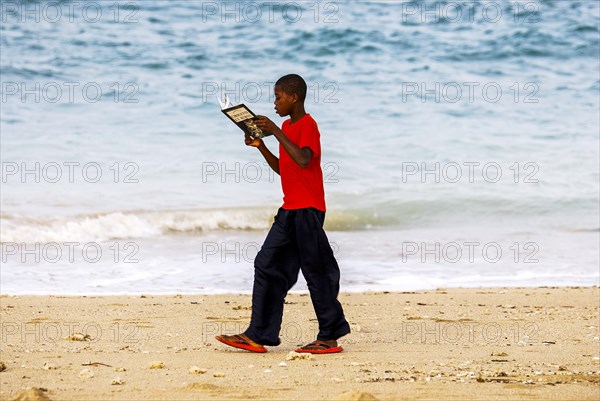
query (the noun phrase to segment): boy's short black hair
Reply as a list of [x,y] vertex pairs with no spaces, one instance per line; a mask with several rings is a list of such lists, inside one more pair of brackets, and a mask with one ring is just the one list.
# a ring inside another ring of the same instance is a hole
[[278,79],[275,85],[278,86],[288,95],[297,94],[301,102],[304,102],[306,97],[307,91],[307,85],[303,78],[296,74],[288,74]]

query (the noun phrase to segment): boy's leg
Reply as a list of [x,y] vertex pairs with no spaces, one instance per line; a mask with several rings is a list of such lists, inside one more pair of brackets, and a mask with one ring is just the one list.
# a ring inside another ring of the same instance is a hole
[[350,327],[344,316],[341,304],[337,299],[339,291],[340,271],[323,227],[325,213],[312,208],[296,210],[295,228],[302,272],[307,282],[313,304],[319,324],[319,332],[316,340],[336,340],[350,332]]
[[300,260],[293,230],[293,216],[291,212],[280,208],[273,224],[254,262],[255,271],[252,301],[252,314],[250,327],[243,333],[257,343],[265,345],[280,345],[279,333],[281,326],[285,296],[290,288],[296,283],[300,266]]

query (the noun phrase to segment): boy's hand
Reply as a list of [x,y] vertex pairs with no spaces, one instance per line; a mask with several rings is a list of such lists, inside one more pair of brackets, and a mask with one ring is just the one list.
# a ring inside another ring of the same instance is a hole
[[255,119],[254,121],[257,127],[264,131],[273,133],[277,131],[279,129],[275,123],[268,118],[267,117],[258,115]]
[[250,135],[245,135],[245,144],[248,146],[254,147],[258,147],[262,145],[263,142],[262,139],[255,139],[249,136]]

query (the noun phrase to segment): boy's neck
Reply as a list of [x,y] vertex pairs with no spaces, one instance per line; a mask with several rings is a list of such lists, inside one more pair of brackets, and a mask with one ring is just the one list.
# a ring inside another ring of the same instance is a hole
[[294,109],[290,114],[291,122],[289,123],[293,124],[294,123],[303,117],[306,113],[303,105],[300,105]]

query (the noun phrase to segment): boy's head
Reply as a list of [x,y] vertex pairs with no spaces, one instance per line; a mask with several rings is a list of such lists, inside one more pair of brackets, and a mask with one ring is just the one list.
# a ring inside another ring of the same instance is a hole
[[278,79],[275,85],[274,91],[275,93],[275,110],[281,117],[289,115],[293,111],[295,107],[303,107],[307,91],[307,87],[306,83],[302,77],[296,74],[288,74]]

